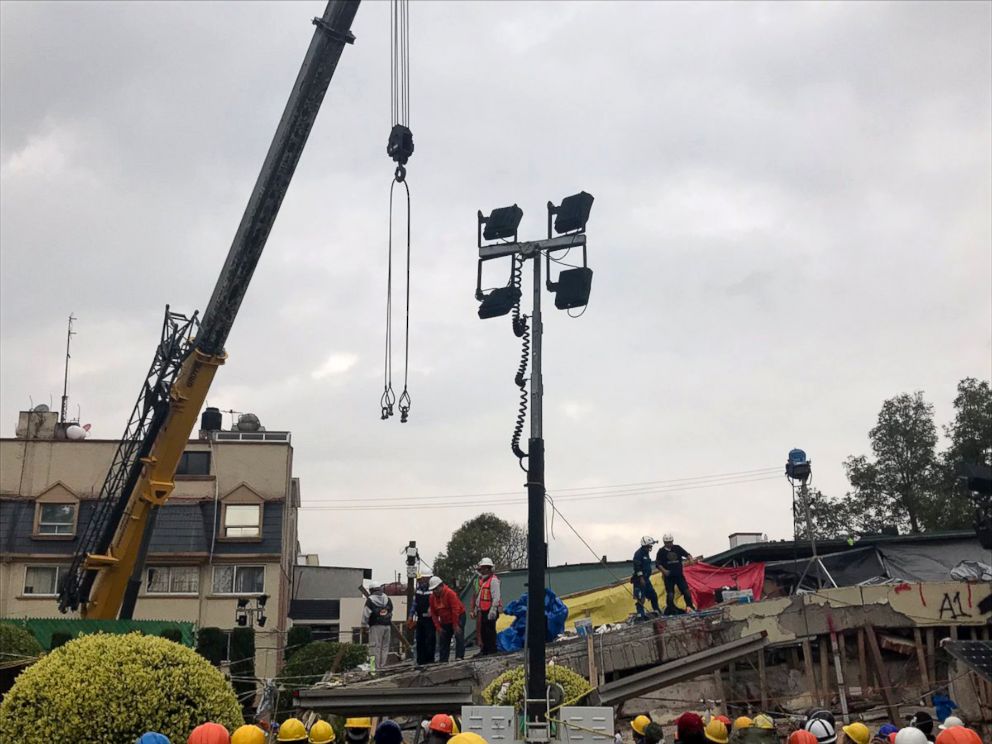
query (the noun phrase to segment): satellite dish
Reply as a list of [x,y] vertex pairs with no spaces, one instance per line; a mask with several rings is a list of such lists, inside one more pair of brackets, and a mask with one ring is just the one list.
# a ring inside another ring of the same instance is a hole
[[67,439],[77,441],[85,439],[88,435],[88,426],[84,427],[77,424],[72,424],[66,428],[65,434]]
[[33,412],[44,413],[50,412],[50,407],[46,404],[39,404],[32,409]]
[[247,432],[257,432],[261,430],[261,426],[259,418],[253,413],[246,413],[239,416],[237,425],[238,431]]

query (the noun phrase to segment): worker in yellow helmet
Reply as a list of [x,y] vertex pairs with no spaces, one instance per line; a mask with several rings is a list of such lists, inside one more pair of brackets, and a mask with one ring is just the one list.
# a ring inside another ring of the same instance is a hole
[[323,720],[318,720],[311,726],[308,740],[309,744],[330,744],[335,741],[335,734],[331,724]]
[[635,717],[631,723],[631,728],[633,732],[633,736],[634,744],[644,744],[647,726],[653,721],[646,715],[642,714]]
[[489,744],[486,740],[478,734],[471,732],[464,732],[454,736],[448,740],[448,744]]
[[355,717],[346,719],[345,724],[345,737],[347,744],[366,744],[370,741],[372,729],[372,722],[370,717]]
[[740,716],[733,721],[730,734],[730,740],[733,744],[737,744],[742,741],[746,732],[752,725],[752,718],[745,716]]
[[714,717],[704,726],[704,735],[706,740],[715,744],[728,744],[729,740],[729,736],[726,725],[724,722]]
[[266,733],[260,728],[254,725],[246,724],[235,730],[231,737],[231,744],[266,744],[267,738]]
[[308,735],[305,726],[299,719],[293,718],[289,718],[279,726],[277,742],[293,744],[307,744]]

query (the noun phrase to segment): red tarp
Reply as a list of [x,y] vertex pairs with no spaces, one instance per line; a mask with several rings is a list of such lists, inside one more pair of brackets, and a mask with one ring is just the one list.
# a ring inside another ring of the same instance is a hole
[[692,595],[693,603],[697,609],[703,609],[716,605],[715,591],[723,587],[742,590],[752,589],[754,601],[760,600],[764,581],[765,563],[750,563],[740,568],[726,567],[719,567],[701,562],[684,566],[684,574]]

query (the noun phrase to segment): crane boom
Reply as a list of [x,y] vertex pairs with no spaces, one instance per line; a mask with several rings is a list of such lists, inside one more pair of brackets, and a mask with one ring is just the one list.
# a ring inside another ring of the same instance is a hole
[[100,528],[88,531],[59,590],[59,607],[63,612],[79,608],[85,618],[106,619],[131,615],[157,509],[166,503],[173,490],[176,470],[216,372],[226,358],[224,347],[345,45],[355,41],[350,29],[361,0],[329,0],[322,17],[313,19],[316,29],[195,338],[187,340],[179,368],[172,373],[167,395],[152,396],[147,382],[135,410],[137,416],[144,403],[146,424],[135,428],[134,442],[127,441],[131,425],[120,448],[132,454],[116,470],[112,465],[95,518]]

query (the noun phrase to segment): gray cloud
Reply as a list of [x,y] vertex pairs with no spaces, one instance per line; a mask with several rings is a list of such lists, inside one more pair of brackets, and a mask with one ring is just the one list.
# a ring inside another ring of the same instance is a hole
[[[304,546],[329,562],[369,564],[385,573],[400,564],[365,541],[363,527],[386,528],[399,547],[413,537],[432,554],[476,508],[329,512],[330,499],[383,499],[519,491],[523,479],[507,448],[516,399],[512,378],[519,349],[506,322],[478,323],[472,296],[475,210],[517,201],[525,210],[524,233],[540,234],[544,202],[584,188],[597,196],[590,229],[590,261],[596,272],[591,305],[582,319],[546,318],[549,488],[657,480],[778,466],[791,446],[806,447],[825,492],[843,492],[842,458],[866,448],[866,435],[883,397],[923,388],[946,420],[958,378],[992,375],[992,143],[992,10],[988,4],[434,3],[412,5],[414,258],[411,424],[379,422],[388,163],[388,5],[366,1],[355,24],[358,43],[344,55],[229,344],[230,361],[218,377],[210,403],[258,413],[269,427],[292,429],[308,514],[300,529]],[[5,3],[0,6],[0,188],[0,424],[12,428],[16,409],[60,391],[64,317],[79,314],[72,393],[98,437],[118,437],[150,357],[162,308],[203,309],[322,5],[307,3]],[[785,481],[770,480],[727,487],[558,504],[601,553],[626,556],[639,532],[675,529],[696,552],[716,551],[736,529],[791,533]],[[577,561],[591,556],[559,523],[551,559]],[[524,506],[492,499],[494,511],[522,521]]]

